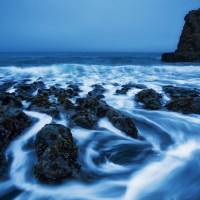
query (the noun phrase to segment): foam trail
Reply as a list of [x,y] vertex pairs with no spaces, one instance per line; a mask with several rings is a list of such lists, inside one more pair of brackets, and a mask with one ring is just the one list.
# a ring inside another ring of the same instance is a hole
[[153,191],[155,190],[163,184],[166,177],[174,170],[186,164],[187,160],[189,160],[190,155],[195,151],[200,149],[200,144],[193,140],[190,141],[166,152],[165,156],[164,154],[164,159],[160,161],[151,163],[144,168],[133,176],[129,181],[129,183],[127,186],[127,190],[123,199],[125,200],[136,199],[140,199],[143,195]]
[[52,120],[53,119],[49,116],[45,114],[41,114],[36,112],[28,111],[24,111],[28,116],[33,117],[38,119],[40,120],[36,123],[28,130],[15,141],[11,143],[11,144],[7,150],[6,155],[11,154],[13,157],[13,161],[11,166],[10,173],[11,178],[16,186],[19,188],[28,190],[32,188],[32,183],[28,181],[27,180],[27,170],[31,167],[33,171],[33,166],[29,166],[30,158],[32,150],[27,150],[23,148],[27,141],[36,135],[36,134],[45,124],[49,124]]

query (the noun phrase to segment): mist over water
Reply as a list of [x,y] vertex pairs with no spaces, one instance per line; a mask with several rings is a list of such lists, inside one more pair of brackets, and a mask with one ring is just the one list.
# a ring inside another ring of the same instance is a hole
[[[193,89],[200,88],[200,66],[196,63],[177,64],[161,63],[159,59],[159,54],[144,54],[115,56],[98,56],[98,58],[88,54],[86,58],[82,55],[78,55],[83,59],[77,59],[77,54],[68,62],[63,62],[63,56],[60,57],[61,62],[50,56],[54,63],[44,64],[48,59],[39,57],[40,63],[32,62],[26,58],[28,65],[22,59],[15,62],[5,61],[8,57],[3,60],[0,69],[0,84],[8,80],[21,81],[28,78],[30,83],[39,79],[45,83],[47,88],[58,83],[65,89],[71,83],[77,83],[81,90],[80,97],[85,97],[92,89],[91,84],[101,84],[106,90],[104,100],[111,106],[132,118],[138,130],[138,134],[144,138],[140,140],[131,138],[111,124],[107,118],[102,118],[97,122],[98,130],[88,130],[77,126],[71,130],[72,134],[79,149],[78,158],[83,170],[92,178],[87,182],[70,180],[58,185],[45,185],[38,182],[33,173],[34,166],[37,162],[35,150],[30,144],[34,140],[37,133],[44,125],[51,122],[52,118],[46,114],[25,110],[27,102],[24,102],[24,112],[30,117],[35,119],[35,123],[21,135],[11,142],[6,152],[7,157],[11,163],[8,174],[8,178],[0,181],[1,192],[0,197],[9,199],[13,191],[19,191],[13,198],[18,200],[29,199],[37,199],[103,200],[184,200],[200,200],[200,194],[200,134],[200,116],[196,114],[182,114],[169,111],[164,108],[154,111],[144,109],[142,104],[138,104],[133,98],[141,89],[133,88],[125,95],[116,95],[115,91],[123,85],[128,83],[141,84],[158,92],[163,95],[161,101],[163,105],[171,99],[164,92],[161,87],[165,85],[182,86]],[[68,126],[68,117],[63,115],[60,120],[55,122]],[[16,88],[10,87],[7,92],[14,92]],[[110,63],[111,59],[115,59],[114,63]]]

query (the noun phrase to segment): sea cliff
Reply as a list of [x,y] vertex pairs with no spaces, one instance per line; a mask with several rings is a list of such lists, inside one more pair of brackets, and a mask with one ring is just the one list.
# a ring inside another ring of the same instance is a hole
[[190,11],[184,18],[185,22],[179,41],[177,48],[174,52],[168,53],[164,53],[162,56],[162,61],[171,62],[193,62],[200,61],[200,7],[199,9]]

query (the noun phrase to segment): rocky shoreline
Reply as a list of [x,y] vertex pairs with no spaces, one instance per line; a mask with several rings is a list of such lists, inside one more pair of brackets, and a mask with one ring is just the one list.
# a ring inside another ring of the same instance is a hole
[[162,61],[169,62],[200,62],[200,7],[199,9],[190,11],[184,18],[185,22],[180,38],[177,49],[173,52],[169,53],[164,53],[162,56]]
[[[51,124],[46,124],[37,134],[34,144],[38,161],[37,165],[34,168],[34,174],[39,181],[45,183],[56,183],[66,179],[73,179],[84,180],[86,176],[78,161],[78,147],[75,142],[70,129],[77,126],[87,129],[98,130],[97,121],[103,117],[107,117],[112,125],[134,139],[140,139],[137,128],[134,123],[134,119],[124,115],[118,110],[110,106],[103,100],[106,89],[101,85],[96,84],[91,86],[93,90],[89,92],[84,98],[79,95],[81,91],[78,84],[70,84],[63,88],[56,84],[47,88],[45,84],[40,80],[30,83],[30,80],[24,80],[18,83],[12,81],[3,83],[0,88],[0,135],[1,139],[0,160],[0,175],[2,176],[6,168],[9,167],[4,154],[6,149],[11,141],[21,134],[34,123],[34,120],[28,117],[22,110],[29,110],[50,115],[55,120],[60,119],[61,112],[68,118],[69,122],[68,128],[53,121]],[[121,86],[121,90],[116,90],[116,95],[125,95],[128,90],[134,87],[142,90],[133,97],[133,101],[136,101],[141,108],[152,110],[168,110],[185,114],[200,114],[200,89],[189,89],[181,87],[176,87],[171,85],[163,86],[163,93],[169,96],[170,101],[163,105],[161,104],[162,95],[153,90],[142,85],[127,84]],[[10,93],[5,91],[12,87],[16,90]],[[24,100],[27,104],[26,109],[23,104]],[[72,99],[76,99],[74,104]]]

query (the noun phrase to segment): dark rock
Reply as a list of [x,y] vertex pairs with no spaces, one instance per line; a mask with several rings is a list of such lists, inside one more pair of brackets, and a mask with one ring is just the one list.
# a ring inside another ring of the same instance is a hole
[[137,94],[136,93],[136,97],[135,99],[139,102],[145,103],[144,104],[145,108],[147,108],[153,110],[157,110],[161,108],[162,106],[159,99],[163,96],[162,95],[157,93],[152,89],[145,89],[147,90],[143,90]]
[[137,138],[138,136],[137,132],[138,132],[131,118],[127,117],[126,117],[123,115],[117,110],[111,107],[109,107],[108,112],[107,110],[106,115],[113,125],[120,130],[124,132],[129,136],[133,138]]
[[90,112],[92,114],[96,115],[98,117],[105,117],[108,110],[109,109],[107,103],[105,101],[97,99],[98,98],[80,98],[76,100],[76,102],[79,106],[78,105],[77,109],[86,110]]
[[81,92],[81,90],[80,90],[78,85],[76,84],[71,84],[67,86],[72,89],[73,89],[73,91],[77,92]]
[[4,96],[3,95],[2,102],[2,106],[8,105],[10,107],[17,107],[18,108],[23,106],[21,102],[18,98],[13,95],[9,94],[8,94]]
[[193,62],[200,61],[200,53],[196,53],[184,52],[179,52],[175,53],[164,53],[162,56],[162,61],[169,62]]
[[138,134],[136,133],[138,132],[131,118],[129,118],[123,115],[117,110],[108,105],[107,104],[105,101],[97,99],[98,98],[81,98],[76,100],[76,102],[78,105],[77,109],[80,109],[85,110],[93,115],[95,115],[99,118],[104,117],[106,116],[115,127],[124,132],[129,136],[135,138],[137,138]]
[[185,22],[179,41],[177,50],[173,53],[166,53],[162,55],[162,61],[171,62],[191,62],[200,61],[200,8],[197,10],[193,10],[188,13],[184,18]]
[[60,115],[59,109],[54,105],[50,102],[47,96],[39,95],[37,95],[37,97],[36,95],[27,109],[28,110],[36,111],[39,112],[48,114],[55,118],[59,119]]
[[103,93],[107,90],[105,88],[100,85],[96,84],[91,86],[95,88],[91,91],[89,92],[88,93],[88,97],[102,99],[100,98],[104,98],[104,97]]
[[95,115],[91,114],[86,111],[84,112],[85,111],[80,111],[78,112],[74,115],[73,115],[71,119],[73,119],[75,125],[80,126],[84,128],[90,129],[93,128],[94,124],[96,123],[98,119]]
[[36,151],[38,158],[38,163],[35,167],[34,172],[39,181],[47,183],[52,182],[58,182],[67,179],[79,179],[79,180],[83,178],[82,173],[80,169],[81,168],[77,161],[77,154],[78,148],[74,142],[72,135],[69,129],[63,125],[57,124],[46,124],[37,134],[35,143]]
[[36,81],[38,82],[34,82],[30,84],[22,83],[20,83],[15,86],[16,90],[17,95],[18,93],[18,97],[19,97],[23,100],[28,100],[28,101],[33,99],[33,91],[34,93],[37,89],[42,88],[46,87],[45,86],[43,82],[41,81]]
[[122,85],[122,89],[118,90],[116,90],[116,94],[125,94],[132,88],[144,89],[147,87],[141,84],[137,84],[129,83],[128,84]]
[[184,114],[190,114],[194,113],[196,114],[200,114],[200,97],[178,97],[172,100],[172,101],[165,105],[168,109],[176,112],[180,112]]
[[200,90],[196,89],[190,89],[179,87],[168,86],[164,86],[163,89],[164,91],[170,95],[171,99],[171,101],[164,106],[170,110],[177,112],[180,112],[184,114],[192,114],[190,113],[200,114]]
[[169,85],[167,86],[163,86],[163,90],[170,95],[171,98],[182,97],[198,97],[200,94],[200,90],[198,89],[191,89],[180,87],[176,87]]
[[68,99],[67,99],[65,95],[59,95],[58,98],[58,100],[60,103],[64,108],[64,109],[68,110],[76,108],[75,107],[75,105]]
[[11,81],[7,81],[5,82],[1,85],[0,86],[0,97],[2,94],[3,96],[7,89],[11,88],[9,87],[12,87],[12,84],[13,86],[15,82]]
[[65,96],[67,98],[73,98],[77,96],[79,96],[79,95],[76,90],[76,89],[74,90],[70,88],[69,89],[65,89],[55,86],[51,86],[49,90],[49,91],[51,95],[55,95],[55,97],[58,97],[60,95]]
[[4,155],[4,152],[7,147],[14,138],[19,135],[27,128],[28,128],[32,121],[31,121],[27,115],[20,110],[19,109],[15,109],[11,110],[11,111],[6,108],[0,106],[0,175],[1,175],[5,168],[6,163]]
[[129,89],[124,87],[122,89],[118,90],[116,90],[116,94],[126,94]]
[[0,175],[1,177],[6,168],[6,161],[5,156],[2,151],[1,153],[0,151]]

